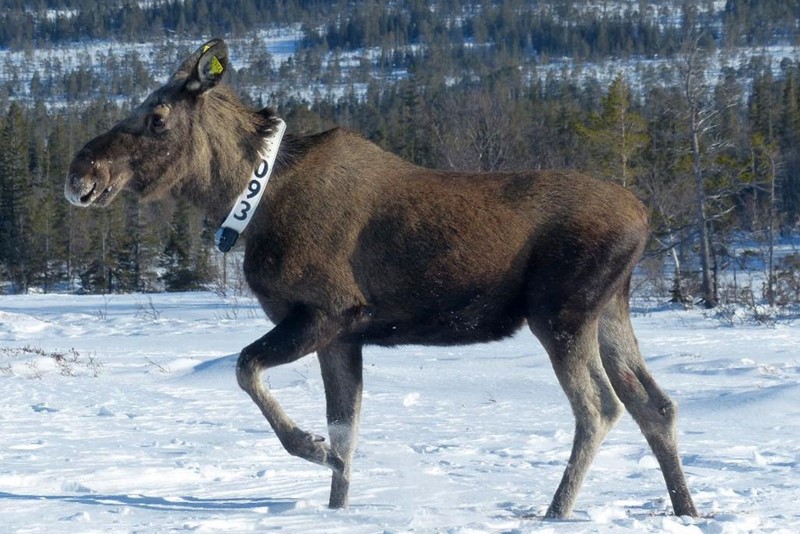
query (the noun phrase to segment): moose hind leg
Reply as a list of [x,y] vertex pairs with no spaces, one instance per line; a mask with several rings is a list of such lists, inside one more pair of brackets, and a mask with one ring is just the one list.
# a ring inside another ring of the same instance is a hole
[[328,344],[336,331],[333,323],[320,312],[302,308],[292,313],[261,338],[243,349],[237,363],[236,374],[239,385],[252,399],[260,409],[286,450],[291,454],[338,471],[343,470],[343,462],[331,449],[321,436],[310,434],[300,429],[287,415],[261,379],[263,371],[274,366],[294,361]]
[[327,415],[330,443],[333,452],[343,463],[342,469],[333,471],[329,508],[346,508],[348,504],[352,457],[357,444],[362,391],[362,350],[360,345],[341,345],[335,344],[317,352],[318,353],[326,395]]
[[546,518],[566,518],[571,515],[577,496],[587,472],[600,446],[611,428],[621,415],[622,407],[614,392],[601,363],[597,338],[597,321],[591,321],[579,329],[570,331],[537,328],[532,322],[531,328],[547,350],[557,377],[571,405],[575,420],[575,431],[571,455],[561,481],[546,514]]
[[616,393],[639,426],[660,465],[676,516],[698,516],[686,482],[677,448],[676,428],[677,406],[658,385],[647,369],[638,347],[629,316],[627,294],[620,294],[609,302],[601,318],[599,336],[602,361]]

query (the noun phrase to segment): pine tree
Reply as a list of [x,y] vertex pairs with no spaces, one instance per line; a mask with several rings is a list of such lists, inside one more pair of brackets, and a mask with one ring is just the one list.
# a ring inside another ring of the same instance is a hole
[[636,183],[632,166],[635,155],[645,147],[648,141],[646,119],[632,110],[631,92],[621,73],[615,77],[602,100],[602,111],[589,117],[589,125],[579,128],[579,133],[587,140],[594,155],[593,168],[598,175],[607,179],[620,182],[623,187],[628,187]]
[[27,203],[29,222],[27,235],[28,241],[28,249],[27,278],[30,284],[40,287],[46,292],[51,290],[56,277],[51,268],[54,251],[55,219],[57,207],[50,181],[49,170],[49,160],[44,139],[38,136],[33,136],[31,145],[30,172],[32,190]]
[[86,291],[105,294],[125,289],[126,284],[125,275],[125,269],[128,265],[126,253],[128,237],[125,230],[125,203],[119,200],[104,209],[91,214],[91,218],[89,222],[89,257],[82,261],[83,265],[80,274],[82,288]]
[[159,232],[164,226],[160,212],[161,204],[145,204],[132,197],[126,198],[127,213],[126,220],[127,228],[126,232],[130,237],[130,287],[132,291],[149,292],[159,290],[158,276],[159,258],[162,247],[162,240]]
[[784,224],[788,227],[794,226],[800,218],[800,89],[798,85],[800,81],[800,67],[796,64],[785,65],[785,80],[780,113],[781,121],[780,141],[784,164],[780,187],[782,203],[781,208],[785,215]]
[[161,277],[167,291],[188,291],[202,289],[204,284],[210,282],[212,278],[210,258],[207,243],[205,247],[199,242],[203,231],[197,231],[197,213],[186,200],[178,200],[172,217],[171,230],[161,257],[160,265],[164,272]]
[[4,266],[7,276],[13,284],[12,289],[17,292],[27,291],[29,282],[26,271],[29,260],[28,237],[29,205],[31,193],[29,163],[28,126],[21,107],[17,103],[12,103],[6,116],[0,126],[0,261]]

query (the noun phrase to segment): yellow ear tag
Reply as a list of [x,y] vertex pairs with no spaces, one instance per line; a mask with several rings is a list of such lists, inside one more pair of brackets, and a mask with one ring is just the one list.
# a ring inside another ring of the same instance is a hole
[[210,49],[211,47],[210,45],[206,44],[203,48],[202,53],[204,53]]
[[224,68],[216,56],[212,56],[210,68],[210,73],[214,75],[220,75],[224,70]]

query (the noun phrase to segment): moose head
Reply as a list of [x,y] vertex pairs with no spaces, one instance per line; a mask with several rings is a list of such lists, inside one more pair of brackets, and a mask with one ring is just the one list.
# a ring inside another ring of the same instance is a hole
[[[258,136],[248,133],[264,133],[271,124],[269,110],[254,112],[245,109],[230,88],[220,82],[228,69],[228,48],[222,40],[214,39],[204,44],[181,65],[164,86],[154,91],[129,115],[108,131],[89,141],[77,154],[70,166],[65,185],[65,197],[76,206],[106,206],[125,188],[146,200],[159,198],[170,192],[183,191],[196,200],[205,192],[209,195],[211,182],[243,174],[258,149]],[[216,202],[228,200],[216,198]]]

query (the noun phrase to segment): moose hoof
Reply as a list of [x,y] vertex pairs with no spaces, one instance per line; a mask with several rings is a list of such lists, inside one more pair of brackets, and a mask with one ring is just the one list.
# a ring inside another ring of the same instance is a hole
[[563,520],[571,518],[571,508],[566,508],[560,503],[551,503],[546,512],[543,520]]
[[322,436],[305,432],[298,429],[294,432],[286,446],[287,451],[293,455],[307,460],[317,464],[325,466],[340,474],[344,469],[344,462],[339,456],[335,454]]

